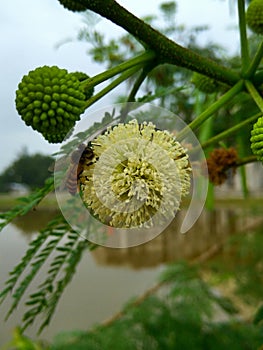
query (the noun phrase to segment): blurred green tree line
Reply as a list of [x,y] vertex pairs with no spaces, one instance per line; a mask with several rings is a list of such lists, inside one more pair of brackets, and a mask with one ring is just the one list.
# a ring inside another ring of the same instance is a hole
[[5,193],[11,191],[12,189],[19,188],[19,186],[15,186],[17,183],[23,185],[30,190],[43,186],[45,181],[50,174],[48,170],[54,159],[51,156],[38,153],[28,154],[28,150],[24,149],[17,155],[15,160],[6,168],[2,172],[0,175],[0,192]]

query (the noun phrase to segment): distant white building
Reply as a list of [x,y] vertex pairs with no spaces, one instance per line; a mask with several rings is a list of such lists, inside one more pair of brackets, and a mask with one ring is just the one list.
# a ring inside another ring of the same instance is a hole
[[[245,167],[246,171],[247,185],[249,193],[253,196],[259,197],[263,196],[263,166],[259,161],[254,163],[248,164]],[[238,168],[236,174],[228,179],[225,183],[220,186],[215,186],[216,194],[220,196],[229,196],[238,195],[242,196],[242,186],[241,177]]]

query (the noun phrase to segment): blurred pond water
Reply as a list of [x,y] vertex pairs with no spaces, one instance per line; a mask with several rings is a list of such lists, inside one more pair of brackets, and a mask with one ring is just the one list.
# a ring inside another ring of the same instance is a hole
[[[167,263],[184,259],[191,260],[197,258],[201,259],[219,252],[222,244],[229,236],[256,228],[263,222],[261,208],[258,204],[254,206],[239,207],[234,204],[220,207],[212,211],[204,211],[190,231],[184,235],[179,233],[181,215],[180,211],[170,226],[160,235],[148,243],[135,247],[124,249],[116,249],[100,247],[91,252],[86,251],[79,265],[73,280],[66,290],[58,306],[54,317],[50,325],[40,336],[44,339],[52,339],[54,335],[61,331],[77,329],[88,329],[93,325],[106,319],[116,312],[131,298],[141,293],[155,284],[159,274]],[[19,218],[5,228],[1,234],[0,255],[0,289],[2,289],[8,277],[8,273],[20,260],[27,248],[29,242],[39,229],[58,213],[50,210],[38,210],[30,213],[25,217]],[[10,340],[11,333],[15,326],[19,325],[24,309],[22,303],[6,323],[4,318],[10,304],[10,298],[7,299],[0,308],[0,346]],[[26,294],[33,293],[35,287],[41,280],[41,272]],[[25,333],[36,338],[37,324]]]

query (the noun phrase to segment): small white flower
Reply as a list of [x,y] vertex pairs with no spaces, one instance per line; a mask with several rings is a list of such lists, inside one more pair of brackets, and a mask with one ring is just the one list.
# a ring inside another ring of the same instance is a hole
[[181,202],[181,198],[189,193],[191,169],[186,151],[175,139],[173,135],[166,131],[157,130],[155,126],[151,123],[138,124],[136,119],[126,124],[119,124],[110,128],[102,135],[92,141],[92,145],[96,159],[94,164],[85,166],[80,180],[82,198],[85,204],[100,221],[111,226],[122,228],[147,227],[161,224],[163,220],[171,219],[179,208]]

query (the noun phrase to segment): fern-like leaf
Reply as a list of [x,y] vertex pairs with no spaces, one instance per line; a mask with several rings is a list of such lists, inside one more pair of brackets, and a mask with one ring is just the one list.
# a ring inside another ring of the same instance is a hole
[[33,305],[33,307],[26,312],[23,318],[24,323],[24,329],[34,322],[35,317],[42,312],[44,308],[46,308],[48,303],[47,299],[49,295],[53,292],[54,288],[55,281],[58,275],[70,254],[72,250],[77,243],[79,237],[77,233],[73,231],[70,231],[66,238],[67,242],[62,246],[57,246],[56,250],[59,254],[53,259],[48,270],[46,279],[38,287],[38,291],[30,295],[26,303],[29,306]]
[[[35,319],[39,314],[44,312],[46,316],[39,329],[39,334],[49,324],[62,294],[76,272],[76,268],[81,258],[83,251],[89,246],[93,246],[87,241],[77,240],[72,248],[70,248],[64,253],[63,257],[53,261],[53,267],[55,264],[55,268],[49,270],[47,278],[40,286],[40,293],[30,296],[31,300],[26,304],[34,306],[26,312],[23,319],[24,324],[23,329],[25,329],[34,322]],[[64,274],[58,281],[54,280],[63,266],[64,270]],[[58,261],[60,263],[54,263]]]
[[71,280],[76,271],[76,268],[79,262],[84,251],[88,246],[93,247],[93,244],[91,244],[87,241],[79,240],[69,253],[65,262],[64,275],[56,284],[56,288],[47,301],[46,311],[46,317],[39,329],[39,333],[48,325],[55,311],[57,305],[63,292]]
[[96,122],[86,130],[83,133],[83,131],[76,134],[73,139],[68,142],[64,145],[62,145],[59,151],[53,154],[53,156],[68,156],[71,152],[77,148],[80,143],[85,142],[89,139],[91,140],[94,138],[109,126],[115,124],[120,120],[120,116],[118,116],[114,118],[115,112],[114,108],[112,112],[113,113],[105,112],[104,117],[103,117],[101,122]]
[[30,263],[30,262],[34,257],[37,252],[44,243],[49,236],[51,232],[53,236],[59,235],[60,237],[60,232],[54,231],[54,227],[58,227],[59,224],[64,220],[62,216],[60,216],[49,222],[47,228],[42,230],[35,239],[30,242],[29,247],[25,254],[22,258],[19,264],[15,266],[13,270],[9,273],[11,278],[7,280],[5,284],[6,286],[4,290],[0,292],[0,304],[1,304],[9,292],[12,292],[18,280]]
[[47,231],[43,231],[29,244],[29,248],[26,253],[22,258],[19,264],[9,273],[11,277],[11,278],[7,280],[5,284],[6,286],[4,290],[0,292],[0,304],[3,302],[8,293],[12,291],[19,278],[30,262],[31,260],[44,242],[47,238],[48,237],[48,233]]
[[[0,293],[1,303],[8,293],[12,291],[16,287],[15,291],[14,291],[12,296],[14,300],[7,314],[6,318],[8,318],[17,306],[32,280],[33,280],[37,273],[61,239],[68,230],[68,224],[66,223],[64,218],[60,215],[49,223],[46,228],[41,231],[40,232],[38,237],[30,243],[30,246],[28,250],[25,254],[21,261],[13,270],[10,274],[12,276],[6,283],[6,288]],[[24,277],[17,287],[16,286],[19,279],[28,266],[31,263],[31,269],[29,273]],[[51,237],[50,241],[47,240]]]

